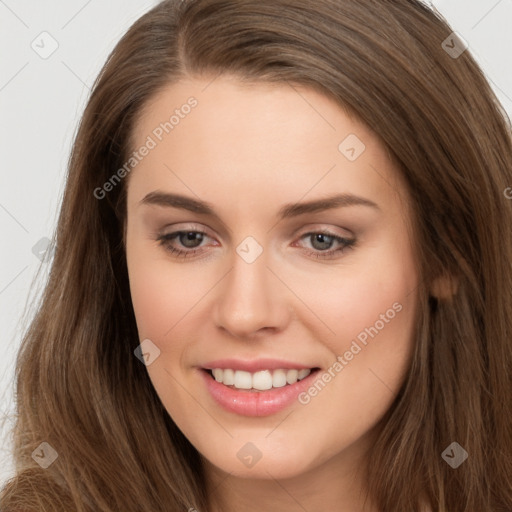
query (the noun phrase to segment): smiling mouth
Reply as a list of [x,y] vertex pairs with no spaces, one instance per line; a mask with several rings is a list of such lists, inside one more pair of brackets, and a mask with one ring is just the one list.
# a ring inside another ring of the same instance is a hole
[[292,385],[304,379],[313,373],[320,371],[317,367],[309,369],[285,369],[263,370],[252,373],[247,371],[228,369],[215,368],[210,370],[204,369],[215,381],[237,391],[258,392],[281,388]]

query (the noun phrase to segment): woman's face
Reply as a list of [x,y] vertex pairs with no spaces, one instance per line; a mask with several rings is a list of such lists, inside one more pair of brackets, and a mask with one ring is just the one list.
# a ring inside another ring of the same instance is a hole
[[401,385],[410,361],[418,279],[407,220],[410,215],[406,190],[386,150],[375,134],[329,99],[312,90],[284,84],[245,84],[224,76],[212,80],[189,80],[169,86],[149,103],[134,129],[134,146],[138,156],[131,163],[127,200],[126,251],[132,299],[147,370],[156,391],[174,422],[209,463],[229,474],[258,478],[283,478],[301,475],[324,464],[354,465],[368,447],[372,430],[391,405]]

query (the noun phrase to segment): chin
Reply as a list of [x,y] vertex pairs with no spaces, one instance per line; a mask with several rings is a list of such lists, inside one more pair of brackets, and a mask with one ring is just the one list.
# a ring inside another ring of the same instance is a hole
[[238,455],[243,449],[233,450],[233,455],[224,453],[214,454],[206,460],[208,464],[225,473],[238,478],[257,479],[275,479],[280,480],[294,478],[304,474],[313,469],[318,465],[314,458],[308,459],[304,457],[305,453],[297,453],[297,447],[290,447],[288,453],[275,454],[275,450],[271,456],[262,451],[259,460],[252,461],[242,462],[244,458],[243,453]]

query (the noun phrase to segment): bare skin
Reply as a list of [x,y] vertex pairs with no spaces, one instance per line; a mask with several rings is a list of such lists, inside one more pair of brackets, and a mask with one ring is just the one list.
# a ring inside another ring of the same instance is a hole
[[[211,511],[307,511],[379,512],[369,499],[365,505],[363,470],[378,424],[399,391],[410,362],[418,277],[407,220],[410,216],[407,191],[382,143],[369,128],[346,114],[336,103],[310,89],[284,84],[241,84],[236,78],[224,77],[184,80],[169,86],[150,102],[134,128],[134,148],[139,148],[172,111],[194,97],[198,104],[158,141],[130,174],[127,199],[126,248],[131,291],[140,339],[150,339],[161,353],[147,368],[153,385],[171,417],[204,458]],[[205,386],[201,368],[207,361],[225,358],[250,360],[262,357],[289,360],[321,369],[320,375],[331,370],[331,378],[322,390],[269,416],[250,417],[225,410],[214,401]],[[337,194],[353,194],[377,205],[352,204],[280,219],[279,210],[285,205],[322,199]],[[209,203],[216,215],[142,202],[153,191],[178,194]],[[264,251],[250,264],[235,250],[250,235]],[[157,237],[179,231],[204,231],[193,248],[177,236],[161,245]],[[256,446],[262,458],[250,468],[236,455],[248,442]],[[345,356],[359,336],[372,326],[377,331],[356,354]],[[366,145],[364,150],[354,138],[339,149],[340,143],[351,133]],[[332,370],[338,356],[343,357],[342,371]],[[197,253],[177,256],[168,248]],[[323,238],[313,233],[328,232]]]

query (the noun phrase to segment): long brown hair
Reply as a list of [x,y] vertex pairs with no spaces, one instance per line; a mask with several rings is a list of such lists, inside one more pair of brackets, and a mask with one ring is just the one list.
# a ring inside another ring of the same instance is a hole
[[[417,0],[179,0],[162,2],[135,22],[111,54],[95,84],[74,143],[56,235],[56,251],[49,278],[36,315],[24,337],[17,363],[17,422],[14,430],[16,475],[3,489],[0,505],[5,511],[179,511],[191,508],[206,512],[208,505],[200,456],[173,422],[156,395],[145,368],[133,354],[139,341],[130,296],[123,238],[126,209],[126,179],[99,200],[94,194],[128,159],[132,129],[142,108],[161,88],[186,76],[212,76],[227,72],[247,81],[283,82],[306,85],[329,96],[368,125],[387,146],[405,180],[412,201],[414,233],[422,282],[413,360],[402,389],[381,424],[367,476],[368,491],[383,512],[419,512],[421,500],[438,512],[498,512],[512,509],[512,203],[505,192],[512,186],[512,148],[510,122],[468,49],[456,56],[443,43],[453,32],[443,18]],[[469,457],[456,470],[444,461],[441,453],[455,441],[467,451]],[[30,456],[45,441],[59,456],[46,470]],[[433,297],[430,285],[440,274],[452,278],[454,295]]]

